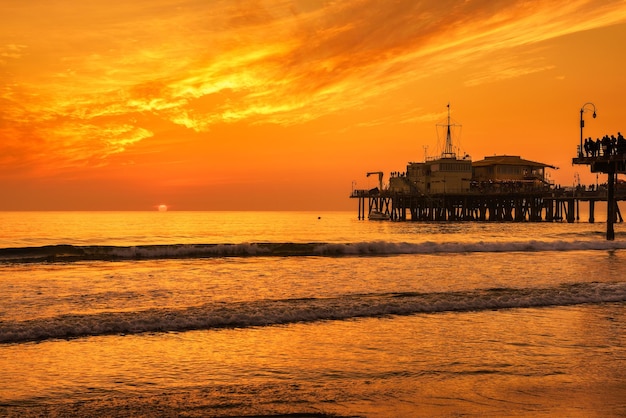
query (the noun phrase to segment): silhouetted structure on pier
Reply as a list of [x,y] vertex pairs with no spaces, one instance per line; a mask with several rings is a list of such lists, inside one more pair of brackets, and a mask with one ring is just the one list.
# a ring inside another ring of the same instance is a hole
[[[387,219],[399,221],[472,221],[521,222],[564,221],[572,223],[580,219],[580,202],[587,202],[589,206],[589,222],[595,222],[595,202],[607,201],[607,191],[603,188],[590,191],[581,188],[573,190],[557,189],[526,191],[497,191],[483,192],[475,190],[466,193],[444,194],[425,194],[406,192],[393,192],[376,188],[369,190],[354,190],[350,197],[358,200],[358,219],[364,219],[373,213],[386,215],[383,217],[377,216],[376,219]],[[626,200],[626,190],[620,190],[613,198],[619,200]],[[623,220],[616,205],[613,216]]]
[[595,202],[607,201],[607,239],[614,239],[613,222],[623,220],[616,201],[626,199],[626,188],[616,189],[615,178],[616,173],[626,173],[626,139],[619,133],[615,136],[606,136],[595,141],[590,138],[583,140],[582,131],[584,125],[583,114],[590,103],[586,103],[581,110],[581,139],[577,157],[572,163],[589,165],[592,172],[609,174],[606,187],[595,187],[588,189],[580,186],[566,190],[555,186],[547,178],[545,170],[557,168],[547,164],[526,160],[518,156],[492,156],[473,163],[467,153],[459,159],[452,148],[449,104],[445,148],[440,157],[426,159],[420,163],[408,163],[406,172],[391,173],[388,186],[384,189],[382,181],[382,172],[369,172],[379,176],[379,186],[373,189],[353,190],[350,198],[358,199],[358,219],[408,221],[475,221],[520,222],[561,221],[574,222],[580,219],[580,202],[589,202],[589,223],[595,222]]
[[572,160],[573,164],[584,165],[588,165],[593,173],[607,173],[607,225],[606,240],[614,240],[614,223],[619,216],[620,223],[622,220],[617,201],[623,199],[615,189],[617,173],[626,173],[626,139],[622,136],[621,132],[617,132],[617,137],[613,135],[605,135],[601,138],[594,140],[591,138],[586,138],[583,143],[583,129],[585,125],[583,115],[589,106],[593,108],[593,118],[596,118],[596,109],[593,103],[588,102],[583,105],[580,110],[580,144],[577,151],[578,156]]

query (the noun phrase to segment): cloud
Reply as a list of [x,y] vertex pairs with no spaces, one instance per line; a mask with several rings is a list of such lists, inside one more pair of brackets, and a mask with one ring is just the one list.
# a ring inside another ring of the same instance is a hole
[[[196,64],[191,76],[174,82],[173,96],[197,99],[213,97],[209,108],[195,108],[191,119],[186,109],[174,119],[201,131],[216,123],[238,121],[290,124],[301,123],[324,115],[367,106],[372,100],[402,88],[407,82],[450,70],[451,65],[480,64],[485,57],[574,32],[626,21],[623,2],[609,2],[600,7],[590,1],[536,2],[531,3],[503,1],[431,2],[398,1],[390,2],[357,1],[324,3],[318,8],[299,10],[292,4],[289,10],[268,6],[273,2],[256,2],[248,9],[236,8],[230,20],[220,26],[228,38],[229,49],[220,55],[209,54]],[[520,61],[499,59],[469,76],[468,85],[517,77],[554,68],[551,64],[538,59]]]
[[6,65],[9,60],[15,60],[21,58],[23,54],[23,50],[26,50],[26,45],[10,44],[0,45],[0,65]]
[[12,158],[34,162],[34,156],[54,156],[69,164],[105,164],[107,157],[154,137],[155,127],[144,122],[157,119],[199,132],[209,131],[216,124],[235,123],[294,125],[344,111],[361,109],[414,81],[466,66],[470,68],[465,83],[471,86],[553,69],[549,61],[541,56],[522,56],[509,54],[525,47],[571,33],[626,22],[626,4],[622,1],[561,0],[553,1],[468,0],[392,1],[357,0],[349,2],[238,1],[160,0],[106,3],[58,1],[44,3],[34,16],[28,0],[5,11],[0,34],[13,40],[0,47],[0,69],[6,76],[0,87],[0,154],[11,151]]

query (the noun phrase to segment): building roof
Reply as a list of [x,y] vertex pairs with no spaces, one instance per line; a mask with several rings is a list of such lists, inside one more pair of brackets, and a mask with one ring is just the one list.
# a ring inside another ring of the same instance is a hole
[[483,160],[475,161],[471,164],[475,167],[482,167],[500,165],[519,166],[542,167],[546,167],[556,169],[553,165],[546,164],[523,159],[518,156],[501,155],[497,156],[486,156]]

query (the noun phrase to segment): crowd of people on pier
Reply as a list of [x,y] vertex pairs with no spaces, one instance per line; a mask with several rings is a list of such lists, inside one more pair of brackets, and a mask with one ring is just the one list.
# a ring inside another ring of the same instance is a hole
[[585,139],[584,144],[585,157],[595,157],[617,155],[626,155],[626,140],[622,134],[619,131],[616,138],[615,135],[605,135],[604,137],[594,140],[590,137]]

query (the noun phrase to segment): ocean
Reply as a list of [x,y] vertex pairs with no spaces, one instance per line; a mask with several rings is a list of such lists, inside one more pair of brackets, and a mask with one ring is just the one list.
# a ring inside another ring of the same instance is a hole
[[603,417],[626,416],[626,227],[615,224],[615,241],[605,241],[605,223],[380,222],[356,219],[355,212],[0,212],[0,416],[92,417],[153,416],[230,417],[234,416],[445,417],[472,416],[501,417]]

